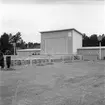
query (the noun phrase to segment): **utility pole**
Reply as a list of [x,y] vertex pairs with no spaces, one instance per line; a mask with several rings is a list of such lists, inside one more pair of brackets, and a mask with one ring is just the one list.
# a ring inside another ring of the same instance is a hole
[[16,43],[13,43],[14,49],[14,55],[17,55],[15,53],[16,47]]
[[99,44],[99,58],[101,61],[101,46],[102,36],[100,34],[98,38]]

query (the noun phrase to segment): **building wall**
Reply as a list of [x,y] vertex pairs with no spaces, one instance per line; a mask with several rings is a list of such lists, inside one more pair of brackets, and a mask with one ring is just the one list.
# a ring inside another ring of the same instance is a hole
[[77,53],[77,49],[80,48],[82,48],[82,35],[77,32],[73,30],[72,35],[73,39],[72,42],[73,46],[72,44],[73,48],[74,49],[72,49],[74,54]]
[[26,51],[28,52],[24,51],[17,51],[17,55],[20,56],[28,56],[32,55],[33,52]]
[[[99,55],[99,49],[78,49],[78,54],[83,55]],[[101,56],[102,60],[105,56],[105,48],[102,48],[101,54],[102,58]]]
[[67,54],[68,52],[68,36],[67,38],[68,34],[68,31],[63,31],[59,32],[54,32],[42,33],[41,38],[41,54],[49,54],[47,53],[52,54]]
[[77,49],[82,47],[82,35],[77,32],[74,30],[75,31],[71,30],[68,30],[64,31],[60,31],[56,32],[56,31],[51,32],[51,31],[49,32],[41,33],[41,54],[70,54],[77,53]]
[[17,55],[20,56],[29,56],[33,55],[33,53],[37,55],[40,54],[40,50],[27,51],[23,50],[24,51],[17,51]]
[[68,33],[68,54],[72,54],[73,52],[73,38],[72,31],[71,31],[69,32]]

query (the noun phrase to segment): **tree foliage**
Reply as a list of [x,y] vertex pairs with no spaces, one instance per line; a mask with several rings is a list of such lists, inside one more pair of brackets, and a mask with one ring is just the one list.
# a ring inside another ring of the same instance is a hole
[[12,50],[12,45],[9,41],[9,35],[7,33],[3,33],[5,34],[1,35],[0,42],[0,49],[4,54],[6,50]]
[[[85,34],[83,36],[83,47],[92,47],[99,46],[98,35],[96,34],[94,34],[89,37]],[[102,42],[101,40],[102,46],[105,46],[105,35],[103,33],[102,35]]]
[[16,44],[20,42],[22,38],[21,37],[21,33],[19,32],[14,35],[11,34],[9,35],[10,37],[9,41],[10,39],[10,43],[16,43]]
[[[40,44],[38,43],[29,42],[27,43],[22,39],[21,34],[22,33],[18,32],[14,35],[13,35],[10,33],[11,34],[3,33],[3,35],[1,35],[0,40],[0,50],[5,54],[7,50],[11,51],[12,55],[14,53],[14,49],[13,44],[15,43],[16,44],[16,48],[18,49],[22,49],[33,48],[40,48]],[[16,51],[15,49],[15,53],[16,55]]]

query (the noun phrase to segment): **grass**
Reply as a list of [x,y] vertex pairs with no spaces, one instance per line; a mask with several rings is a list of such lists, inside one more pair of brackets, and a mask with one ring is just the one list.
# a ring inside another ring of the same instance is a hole
[[0,71],[0,105],[49,105],[105,105],[104,93],[105,83],[104,84],[105,76],[105,62],[89,62],[85,61],[87,62],[83,62],[65,63],[67,64],[59,63],[55,64],[46,66],[31,66],[21,67],[17,67],[13,68],[16,70],[8,71]]

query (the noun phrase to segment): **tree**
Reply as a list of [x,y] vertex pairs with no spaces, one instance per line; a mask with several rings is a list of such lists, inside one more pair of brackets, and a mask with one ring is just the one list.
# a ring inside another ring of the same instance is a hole
[[[40,43],[36,43],[30,42],[26,43],[21,37],[21,33],[19,32],[18,32],[14,35],[11,34],[13,33],[6,34],[8,33],[3,33],[5,34],[1,35],[0,40],[0,50],[2,50],[4,54],[7,50],[8,50],[12,52],[12,54],[16,54],[16,48],[20,49],[33,48],[40,48]],[[13,46],[15,42],[16,47],[13,47]]]
[[12,36],[11,34],[10,37],[10,43],[14,44],[14,48],[15,52],[14,52],[16,56],[17,52],[16,54],[16,49],[17,43],[18,43],[22,40],[21,35],[20,31],[19,33],[18,31],[16,34]]
[[103,46],[105,46],[105,34],[102,34],[102,38],[103,36],[101,44]]
[[[96,34],[94,34],[89,37],[85,34],[83,34],[83,47],[90,47],[95,46],[99,46],[98,35]],[[103,39],[102,37],[102,44],[101,42],[102,46],[105,46],[105,35],[103,33],[102,35]]]
[[89,38],[84,32],[83,37],[83,47],[85,47],[89,46]]
[[89,40],[90,44],[89,42],[90,46],[99,46],[99,42],[98,39],[97,34],[94,34],[89,37],[90,42]]
[[21,49],[26,49],[27,47],[27,43],[26,45],[25,41],[21,40],[20,43],[17,43],[17,47]]
[[0,51],[2,46],[1,45],[1,36],[0,39]]
[[7,52],[5,51],[7,50],[11,50],[12,48],[12,44],[9,43],[9,35],[7,33],[3,33],[5,34],[1,35],[0,42],[0,48],[3,53]]
[[14,35],[12,36],[10,33],[10,42],[12,43],[16,43],[20,42],[22,38],[21,37],[21,33],[19,32]]
[[34,48],[40,48],[40,43],[34,43]]
[[27,47],[28,48],[40,48],[40,43],[38,43],[28,42]]
[[33,45],[34,45],[33,42],[28,42],[28,48],[34,48]]

